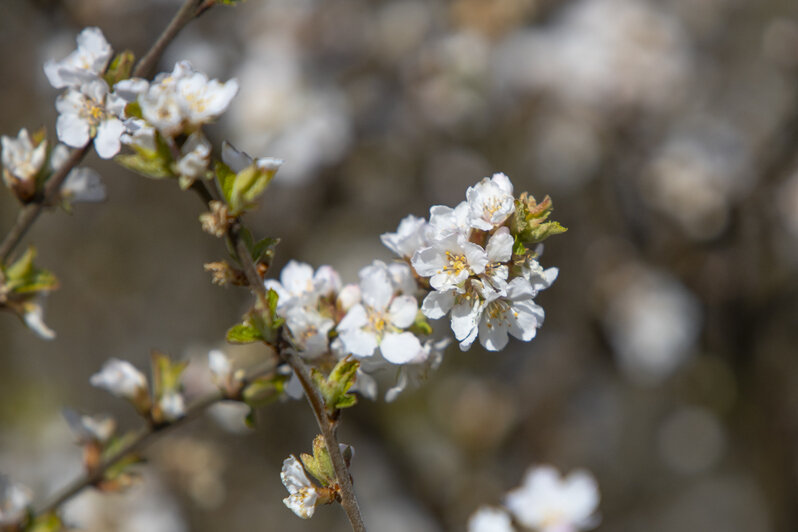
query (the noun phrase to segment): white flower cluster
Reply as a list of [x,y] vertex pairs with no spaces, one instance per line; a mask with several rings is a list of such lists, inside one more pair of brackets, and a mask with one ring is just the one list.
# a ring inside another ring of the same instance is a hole
[[527,472],[522,486],[511,491],[506,496],[504,502],[506,509],[487,507],[481,508],[470,517],[468,525],[468,532],[514,532],[513,520],[525,530],[535,530],[541,532],[572,532],[591,529],[598,525],[599,520],[596,513],[599,501],[599,494],[596,482],[592,475],[585,471],[574,471],[565,478],[561,478],[559,472],[550,466],[531,467]]
[[292,261],[288,263],[277,280],[267,280],[264,285],[279,295],[277,312],[285,321],[285,335],[300,355],[311,361],[326,355],[340,358],[352,354],[361,361],[358,389],[367,395],[372,383],[366,372],[392,366],[400,368],[397,386],[388,393],[389,400],[414,380],[438,364],[448,341],[435,341],[429,338],[430,329],[426,319],[439,319],[450,313],[452,329],[463,350],[468,349],[476,338],[489,350],[500,350],[508,343],[508,333],[525,341],[532,340],[543,321],[544,310],[532,301],[539,291],[548,287],[557,276],[557,268],[544,270],[531,255],[513,256],[515,238],[509,226],[516,207],[510,180],[503,174],[496,174],[467,189],[467,199],[455,208],[432,206],[429,221],[410,216],[402,220],[396,233],[382,234],[382,241],[405,261],[388,264],[378,260],[360,270],[358,284],[342,285],[340,277],[330,266],[322,266],[315,273],[310,265]]
[[[71,147],[84,147],[92,138],[98,155],[103,158],[111,158],[119,152],[122,142],[155,151],[155,130],[168,139],[183,133],[191,134],[223,113],[238,90],[237,80],[222,83],[198,72],[186,61],[179,62],[170,73],[161,73],[151,82],[138,78],[125,79],[116,83],[111,88],[103,76],[114,52],[99,28],[85,28],[77,38],[78,48],[61,61],[48,61],[43,70],[54,88],[67,88],[55,103],[59,114],[56,126],[59,140]],[[210,144],[198,133],[183,145],[182,159],[177,162],[178,171],[191,179],[198,177],[207,167],[210,155]],[[142,117],[129,116],[126,111],[127,104],[138,102]]]
[[535,337],[537,328],[543,324],[544,310],[532,301],[537,293],[551,285],[559,271],[555,268],[543,269],[534,258],[524,258],[521,263],[512,262],[515,239],[508,226],[515,209],[512,183],[506,175],[500,173],[484,179],[467,190],[467,199],[455,207],[432,206],[429,221],[412,217],[404,218],[396,233],[383,234],[382,241],[394,252],[410,262],[418,276],[427,281],[431,290],[422,303],[422,314],[431,319],[439,319],[450,314],[451,327],[462,350],[468,350],[477,337],[486,349],[496,351],[504,348],[508,340],[508,333],[526,342]]

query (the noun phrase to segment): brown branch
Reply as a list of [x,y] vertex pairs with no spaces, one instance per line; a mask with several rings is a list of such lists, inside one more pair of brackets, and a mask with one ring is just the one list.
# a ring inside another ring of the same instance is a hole
[[[20,211],[14,225],[5,236],[0,246],[0,263],[5,263],[13,251],[46,206],[52,204],[69,172],[80,163],[88,152],[91,142],[85,146],[73,152],[67,160],[49,179],[40,198],[34,203],[29,204]],[[166,48],[190,21],[208,8],[202,0],[186,0],[183,5],[151,48],[138,63],[132,74],[137,77],[143,77],[148,76],[157,63]]]
[[168,424],[150,425],[140,430],[129,443],[112,455],[108,457],[95,469],[74,481],[35,512],[34,516],[41,516],[55,511],[62,505],[88,487],[97,485],[104,477],[108,469],[124,458],[146,446],[157,435],[164,433],[174,427],[181,425],[190,420],[195,418],[209,407],[225,397],[218,391],[201,399],[188,408],[185,416]]
[[[354,532],[365,532],[366,528],[359,507],[350,474],[337,440],[335,425],[327,414],[323,398],[313,384],[308,367],[299,356],[281,350],[279,355],[293,370],[299,380],[319,426],[334,467],[340,489],[341,502]],[[246,276],[249,286],[259,300],[265,303],[268,297],[266,289],[248,249],[239,234],[245,228],[239,219],[227,233],[228,240],[234,250]],[[207,197],[216,198],[220,195],[212,183],[208,188],[203,183],[201,187],[206,191],[195,190],[207,204]]]

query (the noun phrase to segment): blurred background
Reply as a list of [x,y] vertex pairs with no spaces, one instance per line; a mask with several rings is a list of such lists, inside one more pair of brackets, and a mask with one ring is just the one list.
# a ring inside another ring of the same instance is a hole
[[[291,258],[335,266],[349,282],[373,258],[392,258],[378,239],[408,213],[426,217],[431,204],[456,205],[477,180],[500,170],[510,176],[518,192],[553,196],[556,218],[571,230],[547,243],[542,263],[560,268],[559,280],[537,299],[547,311],[546,323],[532,343],[514,341],[501,353],[449,349],[441,368],[419,389],[406,392],[394,403],[363,401],[345,414],[340,438],[356,447],[352,473],[367,523],[377,532],[463,530],[468,516],[482,504],[498,504],[531,464],[550,463],[565,472],[582,466],[596,474],[602,495],[600,532],[789,531],[798,529],[798,22],[795,0],[252,0],[236,8],[214,9],[182,33],[162,62],[161,71],[185,57],[215,78],[238,77],[241,87],[231,111],[208,132],[216,145],[226,138],[253,155],[281,157],[286,162],[248,224],[262,235],[282,238],[272,276]],[[109,200],[43,216],[27,237],[63,285],[47,301],[46,322],[59,333],[56,342],[41,342],[10,314],[0,315],[0,471],[33,488],[39,501],[80,473],[80,453],[60,414],[61,407],[115,414],[125,429],[138,425],[126,404],[87,384],[107,357],[124,358],[146,369],[152,347],[189,360],[198,380],[207,353],[247,308],[247,292],[212,286],[202,264],[225,257],[224,245],[199,229],[200,202],[170,182],[150,181],[91,156],[86,163],[103,174]],[[67,517],[91,531],[348,530],[339,508],[324,507],[307,523],[283,507],[279,469],[286,455],[309,450],[316,425],[304,400],[261,409],[256,430],[241,430],[238,411],[218,411],[166,436],[150,448],[142,486],[123,496],[83,495],[68,507]],[[100,26],[116,51],[129,48],[141,56],[179,6],[177,0],[4,0],[0,6],[0,133],[8,135],[45,125],[54,138],[56,91],[47,84],[40,65],[74,50],[76,34],[85,26]],[[0,194],[0,233],[11,227],[18,208],[8,193]]]

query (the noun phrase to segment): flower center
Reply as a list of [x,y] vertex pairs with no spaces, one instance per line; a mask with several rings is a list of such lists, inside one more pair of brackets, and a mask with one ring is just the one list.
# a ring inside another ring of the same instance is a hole
[[449,251],[445,252],[447,262],[448,264],[444,267],[443,271],[456,275],[467,269],[468,265],[466,257],[462,254],[455,254]]

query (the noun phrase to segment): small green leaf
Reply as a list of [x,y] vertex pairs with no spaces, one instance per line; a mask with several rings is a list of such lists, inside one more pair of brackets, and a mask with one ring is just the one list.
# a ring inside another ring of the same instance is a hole
[[233,181],[228,200],[230,210],[232,215],[237,216],[250,209],[256,206],[256,202],[260,195],[264,192],[277,170],[275,169],[264,169],[253,163],[236,174]]
[[275,374],[274,376],[258,378],[246,386],[242,392],[242,397],[245,403],[251,407],[261,407],[272,403],[281,397],[284,391],[284,387],[288,377],[284,375]]
[[25,527],[25,532],[58,532],[64,529],[62,521],[55,512],[51,512],[34,518],[32,522]]
[[301,453],[300,458],[306,470],[324,486],[328,486],[334,483],[337,479],[330,455],[327,449],[324,439],[321,435],[317,435],[314,439],[313,444],[313,456],[306,453]]
[[131,50],[125,50],[117,55],[112,61],[103,77],[110,87],[112,87],[118,82],[129,78],[133,66],[135,61],[135,56]]
[[157,179],[169,178],[176,177],[171,169],[172,159],[169,147],[160,135],[156,133],[156,150],[150,150],[138,145],[130,145],[136,153],[132,154],[124,154],[118,155],[113,159],[121,165],[146,177]]
[[174,362],[164,353],[154,350],[152,350],[153,395],[157,398],[161,398],[164,394],[180,390],[181,385],[181,376],[189,362]]
[[356,373],[361,363],[350,356],[339,361],[326,378],[318,369],[312,369],[311,375],[325,402],[325,405],[329,413],[334,413],[336,410],[353,406],[357,401],[357,396],[347,393],[356,380]]
[[5,287],[10,292],[21,294],[48,291],[52,291],[58,287],[58,282],[55,276],[50,272],[40,268],[36,268],[33,263],[36,253],[34,246],[30,246],[19,259],[9,266],[2,269],[5,279]]
[[248,323],[244,323],[235,325],[228,330],[226,337],[227,341],[231,343],[242,344],[251,343],[265,340],[257,329]]

